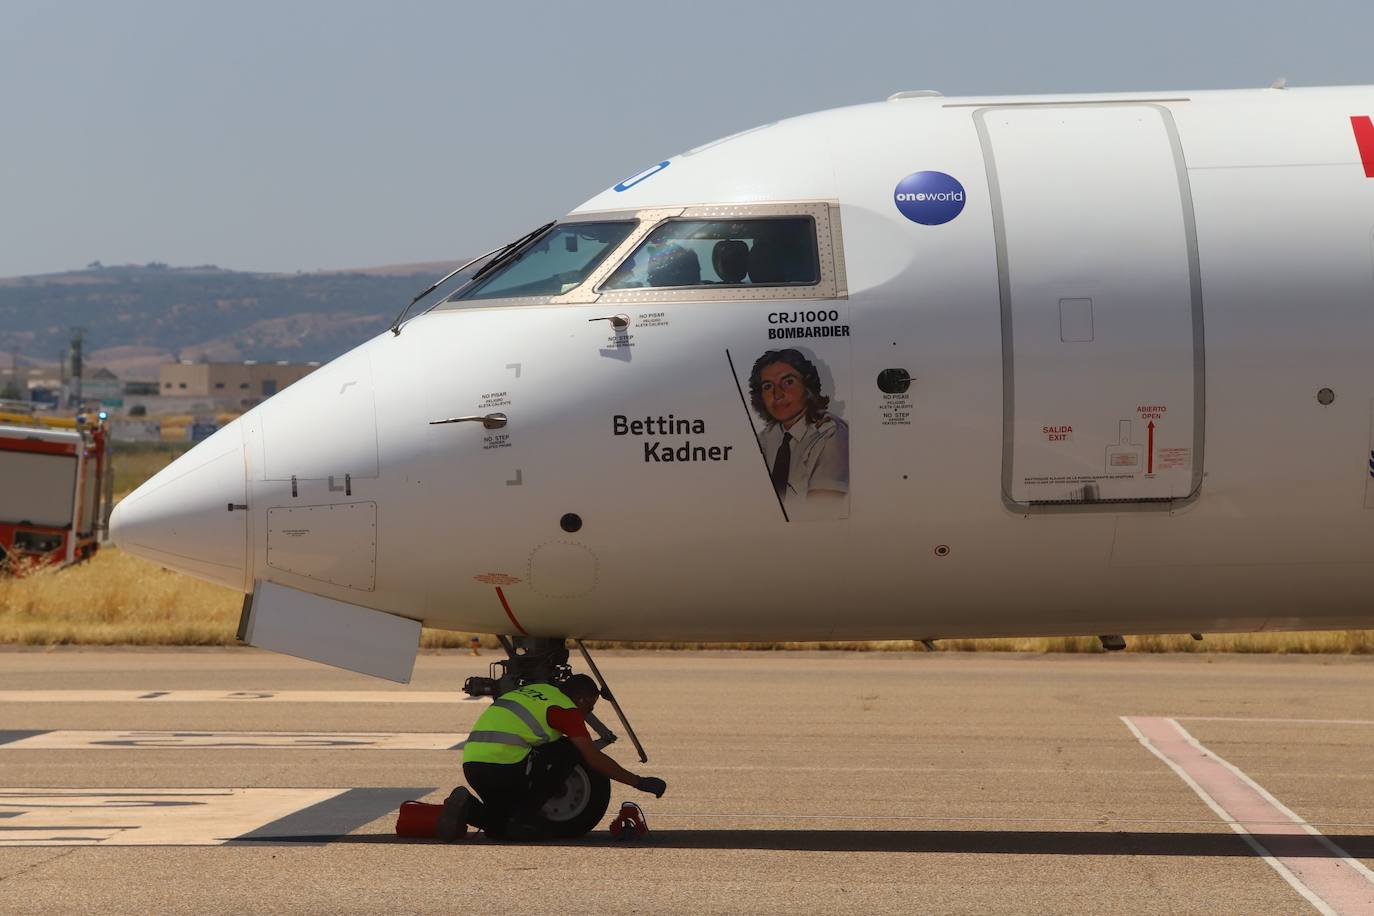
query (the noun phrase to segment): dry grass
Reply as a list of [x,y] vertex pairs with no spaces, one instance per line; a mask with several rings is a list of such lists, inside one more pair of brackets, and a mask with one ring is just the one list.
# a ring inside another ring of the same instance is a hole
[[[151,418],[161,421],[161,432],[162,444],[180,446],[181,452],[192,446],[187,440],[188,429],[201,414],[162,414]],[[218,412],[213,415],[216,423],[222,427],[241,415],[235,412]]]
[[[91,561],[65,570],[42,569],[20,578],[0,578],[0,644],[46,645],[233,645],[243,597],[238,592],[162,569],[151,563],[106,546]],[[1186,635],[1128,637],[1128,652],[1193,652],[1374,654],[1374,630],[1216,635],[1198,643]],[[921,647],[910,639],[860,642],[703,644],[682,642],[654,644],[590,641],[590,648],[644,648],[677,649],[727,648],[756,650],[823,649],[875,651],[909,651]],[[1103,651],[1094,637],[969,640],[943,640],[936,645],[940,651],[1055,652],[1094,653]],[[426,629],[422,632],[422,649],[467,648],[474,634]],[[498,645],[491,635],[477,636],[488,650]]]
[[158,442],[154,443],[116,443],[114,453],[114,490],[121,498],[168,465],[173,460],[188,451],[192,444],[188,442]]
[[65,569],[42,569],[18,578],[0,578],[0,643],[35,645],[83,644],[90,645],[233,645],[242,598],[232,591],[159,568],[153,564],[107,547],[88,562]]
[[[236,591],[164,569],[106,545],[91,561],[64,569],[42,568],[18,577],[0,577],[0,644],[39,645],[163,645],[208,646],[234,645],[243,596]],[[468,647],[473,634],[425,629],[422,635],[422,648]],[[494,637],[484,636],[481,643],[489,649],[498,646]]]

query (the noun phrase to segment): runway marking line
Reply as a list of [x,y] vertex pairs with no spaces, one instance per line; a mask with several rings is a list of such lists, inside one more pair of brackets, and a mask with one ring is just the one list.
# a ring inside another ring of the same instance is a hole
[[1313,907],[1323,914],[1362,913],[1374,910],[1374,872],[1295,813],[1237,767],[1206,748],[1174,719],[1162,717],[1120,717],[1142,745],[1171,768],[1220,818]]
[[0,788],[0,847],[63,846],[218,846],[234,843],[307,843],[322,844],[336,840],[367,823],[395,811],[403,800],[421,798],[435,790],[424,787],[370,787],[366,788],[160,788],[131,789],[43,788]]

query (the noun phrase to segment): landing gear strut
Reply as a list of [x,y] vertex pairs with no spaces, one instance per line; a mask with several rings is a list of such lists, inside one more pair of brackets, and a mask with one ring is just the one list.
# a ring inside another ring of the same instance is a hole
[[[508,637],[499,634],[498,638],[508,658],[493,662],[488,677],[474,676],[464,681],[463,692],[474,697],[496,697],[525,684],[539,682],[557,685],[570,677],[572,673],[566,640],[540,637]],[[640,762],[647,762],[647,755],[600,671],[580,640],[574,640],[600,690],[601,696],[611,705],[638,753]],[[603,748],[619,739],[591,712],[586,717],[587,723],[597,735],[596,747]]]
[[470,696],[477,697],[486,696],[497,697],[527,683],[541,682],[557,684],[571,676],[572,670],[568,662],[569,654],[564,640],[535,637],[509,637],[498,635],[499,640],[508,657],[492,663],[488,677],[472,676],[464,682],[463,691]]

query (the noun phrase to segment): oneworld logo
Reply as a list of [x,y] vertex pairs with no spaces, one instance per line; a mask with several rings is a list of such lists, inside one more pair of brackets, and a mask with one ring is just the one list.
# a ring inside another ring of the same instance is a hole
[[945,173],[936,171],[920,171],[907,176],[898,183],[894,192],[894,201],[898,209],[906,218],[924,225],[938,225],[946,223],[957,217],[964,207],[966,197],[964,188],[957,179]]
[[896,200],[901,201],[964,201],[964,196],[963,192],[949,191],[945,192],[936,192],[896,193]]

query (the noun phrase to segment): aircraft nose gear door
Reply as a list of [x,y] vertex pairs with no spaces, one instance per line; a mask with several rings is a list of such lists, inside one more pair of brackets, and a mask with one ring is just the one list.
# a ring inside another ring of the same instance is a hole
[[992,193],[1000,276],[1004,364],[1003,497],[1019,506],[1080,505],[1097,502],[1168,503],[1195,495],[1202,481],[1203,383],[1202,305],[1192,201],[1181,148],[1168,110],[1149,104],[985,108],[977,117]]

